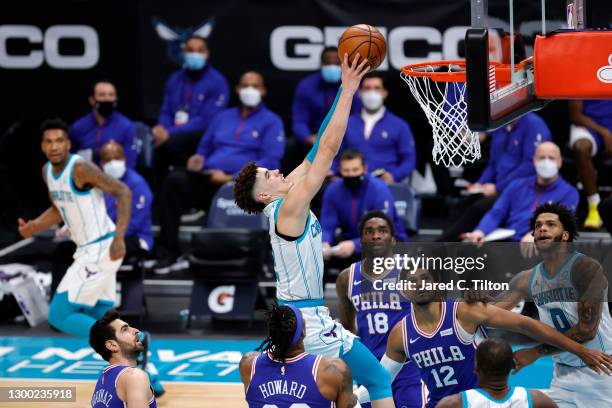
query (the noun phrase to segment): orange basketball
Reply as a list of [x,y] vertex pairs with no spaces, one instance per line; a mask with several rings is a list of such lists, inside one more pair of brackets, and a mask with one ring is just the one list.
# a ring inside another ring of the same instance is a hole
[[374,70],[383,62],[386,55],[387,47],[385,39],[378,29],[372,26],[365,24],[358,24],[347,29],[342,35],[339,40],[338,47],[338,51],[341,62],[346,52],[350,64],[353,60],[355,55],[359,52],[360,58],[365,58],[369,61],[370,69]]

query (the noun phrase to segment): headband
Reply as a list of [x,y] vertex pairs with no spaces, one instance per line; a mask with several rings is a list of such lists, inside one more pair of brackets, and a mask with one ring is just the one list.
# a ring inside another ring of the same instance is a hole
[[297,323],[294,335],[291,342],[290,347],[294,347],[299,341],[300,340],[303,328],[304,327],[303,318],[299,310],[299,309],[292,305],[285,305],[292,310],[296,317],[296,323]]

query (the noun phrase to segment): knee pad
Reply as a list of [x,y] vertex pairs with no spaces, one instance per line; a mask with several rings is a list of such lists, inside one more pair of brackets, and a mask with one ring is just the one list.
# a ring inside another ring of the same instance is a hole
[[390,373],[386,370],[371,352],[356,338],[350,351],[340,357],[347,363],[351,370],[354,380],[358,383],[363,385],[368,391],[371,400],[373,401],[392,397],[391,377]]

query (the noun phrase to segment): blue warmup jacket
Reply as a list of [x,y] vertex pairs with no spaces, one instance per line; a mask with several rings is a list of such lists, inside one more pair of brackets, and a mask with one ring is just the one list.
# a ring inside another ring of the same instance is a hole
[[[210,124],[214,116],[226,108],[230,97],[228,84],[224,76],[218,70],[207,64],[198,77],[194,80],[185,69],[181,69],[172,74],[166,83],[162,105],[158,122],[166,128],[171,136],[183,133],[203,133]],[[176,112],[183,109],[190,114],[188,122],[180,126],[175,126],[174,120]]]
[[[321,72],[317,71],[309,75],[299,82],[295,92],[292,109],[292,132],[302,144],[306,145],[306,139],[313,134],[317,133],[322,122],[332,105],[341,83],[333,84],[325,82],[322,78]],[[356,92],[353,100],[351,112],[359,112],[361,108],[361,102]]]
[[509,240],[518,241],[529,231],[529,222],[536,208],[540,205],[550,202],[558,202],[566,206],[575,212],[579,201],[579,194],[576,188],[559,176],[555,182],[547,186],[540,186],[536,183],[537,175],[516,180],[511,182],[496,201],[492,209],[488,211],[475,229],[483,231],[486,235],[499,227],[514,229],[517,233]]
[[386,110],[383,117],[375,124],[370,135],[369,139],[365,140],[364,131],[365,124],[359,112],[352,114],[349,119],[346,133],[340,150],[351,148],[361,151],[364,155],[369,173],[382,168],[392,174],[395,181],[399,182],[410,175],[416,166],[416,153],[414,139],[408,123],[399,117]]
[[283,124],[279,116],[267,109],[263,103],[255,110],[251,111],[244,119],[240,114],[241,107],[230,108],[217,115],[202,138],[196,152],[205,157],[204,169],[219,169],[228,174],[237,174],[245,164],[251,161],[256,161],[260,166],[272,169],[279,168],[281,159],[284,153],[285,139]]
[[335,242],[334,236],[337,228],[342,229],[341,240],[351,239],[355,244],[357,254],[362,252],[358,225],[361,218],[365,213],[375,210],[382,210],[390,216],[394,223],[396,238],[400,241],[408,241],[404,226],[396,214],[394,204],[394,197],[392,192],[385,182],[370,175],[365,175],[360,188],[354,192],[344,185],[343,180],[337,180],[329,184],[324,193],[322,202],[321,215],[321,224],[323,235],[323,241],[331,244]]
[[93,111],[75,121],[69,129],[69,135],[72,146],[71,150],[75,153],[80,150],[91,149],[94,155],[93,158],[96,163],[99,163],[99,153],[102,146],[112,140],[123,146],[127,166],[131,168],[135,167],[137,159],[137,150],[136,137],[137,133],[135,124],[128,118],[115,110],[102,126],[97,124]]
[[495,183],[497,192],[502,192],[511,182],[519,178],[535,175],[535,170],[533,164],[533,156],[538,145],[543,142],[552,140],[552,136],[545,122],[535,113],[528,113],[520,118],[510,133],[505,126],[490,133],[491,140],[489,161],[478,182],[483,183]]
[[[153,247],[152,216],[151,207],[152,209],[153,195],[147,183],[143,177],[134,170],[128,168],[121,181],[129,187],[132,193],[131,218],[125,236],[130,237],[134,236],[144,240],[147,244],[150,252]],[[107,212],[113,221],[116,222],[116,200],[114,196],[104,193]]]

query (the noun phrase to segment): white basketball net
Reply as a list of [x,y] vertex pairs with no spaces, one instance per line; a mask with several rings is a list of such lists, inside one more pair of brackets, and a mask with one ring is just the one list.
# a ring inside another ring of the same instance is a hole
[[[425,113],[429,123],[432,127],[434,143],[432,154],[435,165],[442,162],[447,167],[454,166],[458,167],[464,164],[473,162],[481,157],[478,133],[470,131],[467,124],[467,103],[464,82],[437,82],[426,76],[412,76],[401,72],[401,77],[408,85],[413,95]],[[428,66],[419,68],[419,71],[430,72],[451,72],[455,67],[447,65],[445,66]]]

